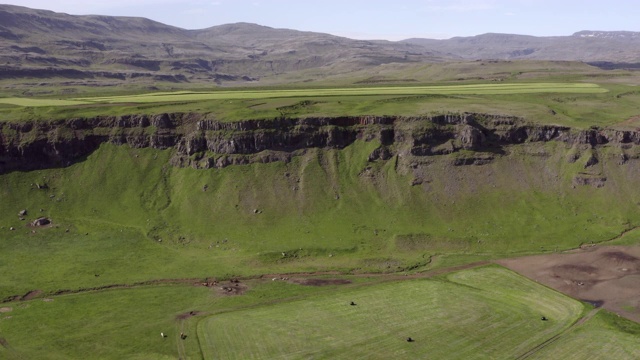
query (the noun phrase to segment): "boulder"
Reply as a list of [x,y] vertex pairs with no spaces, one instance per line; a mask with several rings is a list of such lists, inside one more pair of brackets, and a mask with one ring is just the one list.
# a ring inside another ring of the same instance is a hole
[[45,217],[40,217],[32,222],[31,225],[35,227],[44,226],[51,224],[51,220]]

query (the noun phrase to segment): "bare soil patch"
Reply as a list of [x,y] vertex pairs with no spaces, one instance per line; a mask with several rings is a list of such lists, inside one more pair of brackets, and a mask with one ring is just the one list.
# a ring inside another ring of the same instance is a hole
[[9,307],[0,307],[0,313],[5,313],[13,311],[13,308]]
[[228,282],[221,283],[217,284],[215,288],[219,294],[224,295],[230,296],[237,295],[241,295],[245,293],[248,289],[247,285],[238,280],[235,279]]
[[37,297],[43,293],[43,291],[41,290],[35,290],[31,291],[22,296],[21,300],[24,301],[33,299]]
[[588,302],[597,307],[602,307],[634,321],[640,322],[640,246],[627,247],[623,246],[593,246],[565,253],[530,256],[518,258],[499,260],[498,263],[536,281],[553,288],[577,299]]
[[176,319],[179,320],[185,320],[190,318],[196,316],[203,314],[202,312],[195,310],[193,311],[191,311],[180,314],[176,316]]
[[307,278],[297,278],[295,279],[291,279],[291,282],[296,284],[308,286],[320,286],[337,285],[341,285],[350,284],[353,282],[347,279],[329,279]]
[[9,345],[6,339],[1,337],[0,338],[0,345],[6,348],[8,348]]

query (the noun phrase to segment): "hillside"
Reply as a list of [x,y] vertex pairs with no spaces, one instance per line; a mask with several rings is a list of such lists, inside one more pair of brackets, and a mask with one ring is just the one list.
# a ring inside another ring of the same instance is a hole
[[268,76],[308,69],[322,69],[329,74],[394,62],[414,62],[435,61],[441,58],[438,54],[412,44],[352,40],[331,35],[273,28],[244,23],[217,26],[201,30],[185,30],[141,18],[97,16],[76,16],[0,4],[0,61],[3,65],[0,74],[1,79],[42,78],[62,77],[79,83],[131,81],[206,82],[252,82]]
[[492,59],[515,60],[519,59],[542,60],[555,60],[593,62],[606,61],[610,62],[631,63],[640,62],[640,33],[630,32],[581,31],[569,36],[540,37],[521,35],[491,33],[469,37],[456,37],[445,40],[421,39],[407,39],[402,42],[418,45],[453,56],[468,59]]
[[[20,88],[17,84],[39,85],[92,86],[178,84],[224,85],[228,86],[303,83],[345,77],[369,71],[373,74],[385,65],[431,64],[459,60],[494,59],[519,60],[555,60],[589,62],[607,69],[622,68],[635,68],[634,64],[640,62],[640,41],[637,33],[584,31],[565,37],[540,37],[505,34],[487,34],[470,37],[459,37],[446,40],[410,39],[398,42],[354,40],[327,34],[274,28],[246,23],[226,24],[198,30],[186,30],[143,18],[98,16],[77,16],[0,4],[0,85],[6,89]],[[414,81],[401,75],[396,80]]]

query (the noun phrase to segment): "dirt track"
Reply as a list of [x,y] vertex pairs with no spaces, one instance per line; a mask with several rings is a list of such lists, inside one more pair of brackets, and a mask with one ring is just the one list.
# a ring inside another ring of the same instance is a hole
[[612,246],[593,246],[565,253],[530,256],[518,258],[500,260],[496,262],[536,281],[562,292],[577,299],[584,300],[640,323],[640,247]]

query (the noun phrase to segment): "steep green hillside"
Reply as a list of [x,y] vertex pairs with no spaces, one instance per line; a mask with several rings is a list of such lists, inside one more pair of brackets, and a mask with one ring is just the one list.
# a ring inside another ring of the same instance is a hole
[[[584,170],[589,152],[582,153],[574,164],[567,161],[567,157],[576,156],[576,150],[558,142],[518,145],[484,165],[455,165],[473,159],[473,151],[434,156],[418,167],[423,173],[418,182],[397,157],[370,162],[367,157],[380,143],[358,141],[342,150],[311,149],[287,162],[230,166],[220,169],[177,168],[168,164],[171,150],[140,149],[104,144],[84,161],[65,168],[25,172],[15,171],[1,176],[0,231],[0,272],[12,274],[0,280],[0,298],[40,289],[46,292],[166,278],[247,276],[261,273],[329,270],[375,272],[421,269],[501,256],[575,248],[584,243],[605,241],[640,223],[637,160],[631,157],[625,165],[617,165],[615,148],[600,149],[601,163]],[[33,228],[26,225],[39,216],[50,216],[54,225],[49,228]],[[605,186],[576,184],[600,177],[587,172],[607,174]],[[19,219],[18,211],[28,209],[24,222]]]

